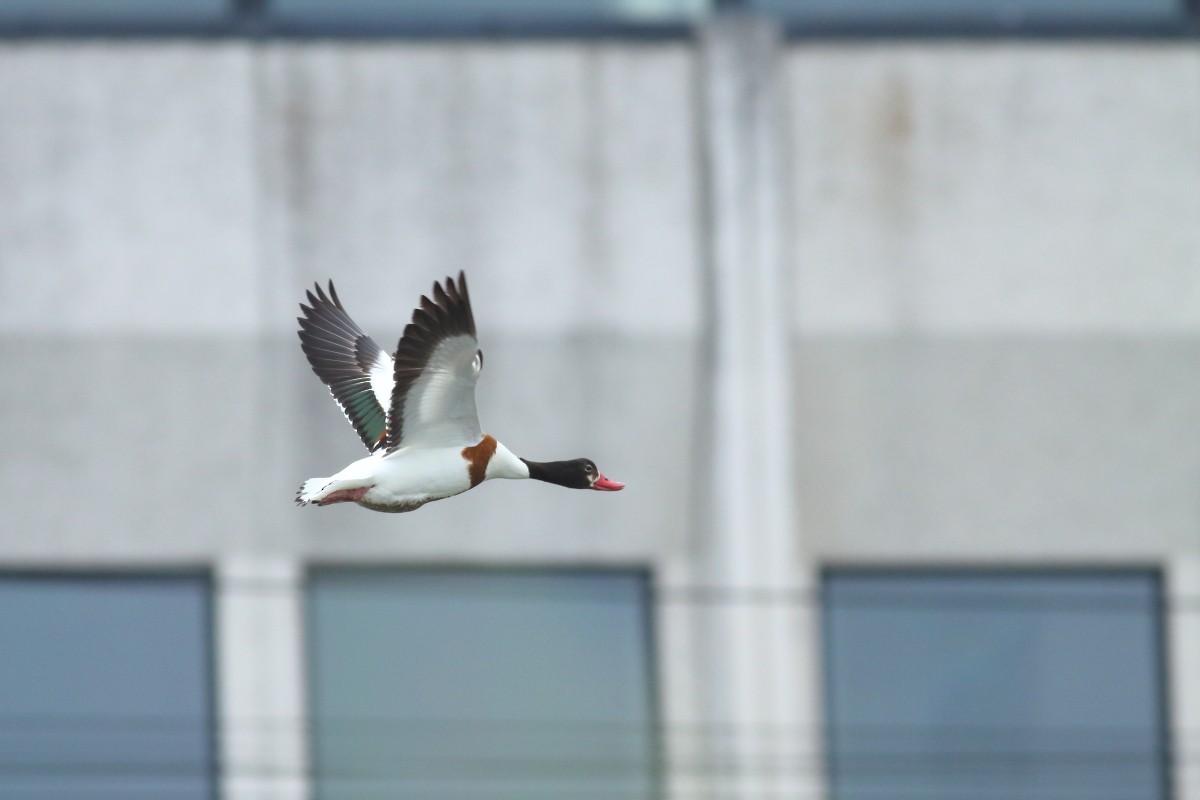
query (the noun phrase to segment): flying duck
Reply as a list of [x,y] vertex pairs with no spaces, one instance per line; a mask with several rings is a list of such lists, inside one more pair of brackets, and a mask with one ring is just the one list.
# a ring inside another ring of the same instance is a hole
[[314,372],[326,385],[370,453],[331,477],[312,478],[304,482],[295,497],[298,505],[352,502],[374,511],[409,512],[429,502],[457,495],[493,478],[534,479],[570,488],[617,491],[625,485],[604,477],[589,458],[539,463],[518,457],[481,428],[476,408],[475,386],[483,365],[464,273],[433,284],[432,299],[423,295],[391,358],[355,324],[344,309],[330,280],[327,294],[317,283],[307,294],[308,305],[300,304],[303,316],[298,318],[300,344]]

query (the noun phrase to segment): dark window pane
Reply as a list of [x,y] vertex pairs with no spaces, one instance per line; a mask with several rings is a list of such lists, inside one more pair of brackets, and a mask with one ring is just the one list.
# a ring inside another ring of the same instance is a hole
[[208,581],[200,576],[151,578],[0,577],[0,790],[0,797],[10,800],[132,800],[159,798],[207,800],[213,792],[208,634]]
[[24,23],[73,25],[78,24],[131,23],[147,24],[173,22],[211,21],[223,18],[231,12],[231,0],[3,0],[0,4],[0,23],[9,24]]
[[315,574],[309,595],[316,790],[320,800],[356,800],[436,797],[440,800],[560,800],[565,797],[629,800],[652,797],[654,781],[650,678],[644,578],[636,573],[379,572],[323,571]]
[[329,21],[335,23],[374,20],[395,25],[414,24],[481,25],[510,22],[543,23],[600,21],[604,22],[657,23],[683,22],[693,18],[706,7],[707,0],[507,0],[500,2],[493,0],[337,0],[272,0],[272,14],[284,19]]
[[1139,800],[1164,797],[1164,723],[1161,706],[1158,578],[1153,573],[1014,574],[871,574],[835,571],[826,576],[824,626],[831,782],[836,797],[845,800],[948,797],[1086,797],[1095,800]]
[[794,23],[862,25],[880,26],[889,24],[908,25],[967,24],[1012,27],[1051,23],[1101,24],[1137,23],[1148,24],[1182,21],[1186,13],[1184,0],[748,0],[751,7],[777,13]]

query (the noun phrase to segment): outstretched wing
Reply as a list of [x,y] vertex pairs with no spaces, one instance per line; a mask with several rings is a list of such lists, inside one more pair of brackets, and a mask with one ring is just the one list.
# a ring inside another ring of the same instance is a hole
[[475,385],[482,367],[483,357],[476,340],[475,327],[464,274],[460,271],[457,282],[451,277],[433,285],[432,300],[424,295],[397,347],[394,357],[394,387],[391,399],[388,436],[388,452],[411,447],[467,446],[477,444],[483,438],[475,402]]
[[387,418],[385,410],[390,401],[393,381],[392,361],[373,340],[358,327],[344,310],[330,280],[328,296],[317,284],[314,292],[307,292],[308,305],[300,304],[304,316],[297,318],[302,349],[316,375],[325,383],[369,451],[380,450],[387,442]]

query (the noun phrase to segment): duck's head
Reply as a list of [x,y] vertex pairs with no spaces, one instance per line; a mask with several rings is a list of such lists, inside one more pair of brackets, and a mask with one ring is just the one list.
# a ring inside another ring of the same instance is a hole
[[548,462],[535,462],[522,459],[529,469],[530,478],[570,488],[604,491],[618,491],[624,488],[624,484],[610,479],[601,474],[594,462],[586,458],[577,458],[572,460]]

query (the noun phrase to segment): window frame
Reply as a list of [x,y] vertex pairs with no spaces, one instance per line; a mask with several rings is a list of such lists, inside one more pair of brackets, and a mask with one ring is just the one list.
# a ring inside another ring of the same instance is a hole
[[1005,25],[999,22],[983,22],[960,18],[931,23],[921,22],[878,22],[856,23],[848,22],[802,23],[782,17],[786,38],[793,41],[858,40],[870,41],[963,39],[968,40],[1064,41],[1081,40],[1087,41],[1188,40],[1200,37],[1200,0],[1182,0],[1182,10],[1178,19],[1164,22],[1150,21],[1041,21]]
[[826,743],[823,765],[825,780],[833,798],[837,796],[833,777],[836,772],[836,753],[830,744],[833,739],[833,697],[830,687],[834,656],[827,644],[827,615],[831,608],[829,595],[830,577],[865,578],[883,577],[968,579],[973,578],[1053,578],[1137,576],[1148,578],[1154,586],[1153,652],[1156,664],[1154,673],[1157,686],[1155,702],[1159,723],[1156,740],[1159,757],[1159,797],[1168,800],[1176,796],[1174,722],[1171,710],[1170,661],[1171,655],[1168,638],[1168,615],[1173,611],[1167,599],[1167,586],[1164,566],[1159,564],[1133,563],[1126,565],[1100,564],[1055,565],[1021,564],[996,566],[912,564],[898,566],[882,564],[825,564],[818,571],[818,602],[820,649],[819,666],[822,684],[821,701]]
[[200,584],[202,604],[200,624],[200,635],[205,645],[205,658],[202,666],[205,676],[203,687],[207,699],[204,717],[207,727],[207,741],[208,755],[206,769],[209,780],[208,800],[220,800],[222,789],[220,739],[222,734],[220,711],[216,618],[217,585],[213,569],[207,566],[183,567],[129,567],[100,568],[38,567],[20,568],[0,567],[0,581],[68,581],[97,584],[110,583],[126,583],[153,584],[182,579],[196,580]]
[[606,20],[547,20],[536,14],[516,14],[502,20],[386,20],[337,22],[330,20],[299,21],[274,18],[269,11],[271,0],[229,0],[229,12],[216,22],[56,22],[0,23],[0,40],[96,38],[115,39],[156,39],[167,38],[269,40],[505,40],[692,40],[703,20],[716,14],[748,14],[779,19],[788,42],[922,40],[1116,40],[1189,40],[1200,38],[1200,0],[1184,0],[1180,19],[1167,22],[1099,22],[1077,21],[1024,23],[1011,26],[951,19],[943,22],[882,23],[860,22],[799,23],[779,14],[753,9],[749,0],[709,0],[710,8],[695,21],[645,22]]
[[39,21],[19,24],[0,21],[0,39],[88,38],[141,39],[175,38],[273,40],[397,40],[584,39],[680,40],[690,38],[694,27],[690,22],[638,22],[611,20],[548,20],[535,14],[520,14],[494,21],[460,20],[371,20],[336,22],[329,20],[300,21],[276,18],[269,11],[271,0],[228,0],[229,10],[219,22],[72,22]]
[[638,601],[641,606],[639,617],[646,667],[644,688],[650,746],[650,797],[664,798],[667,786],[666,742],[664,737],[663,676],[660,657],[657,612],[659,600],[654,568],[644,564],[513,564],[438,562],[423,564],[410,561],[365,563],[330,560],[325,561],[308,561],[305,565],[299,591],[302,599],[304,691],[309,727],[304,740],[305,763],[310,765],[309,792],[316,797],[316,774],[318,729],[321,723],[314,709],[317,690],[316,639],[312,589],[319,574],[352,575],[425,575],[470,573],[493,575],[542,575],[575,576],[624,574],[634,578],[640,586]]

